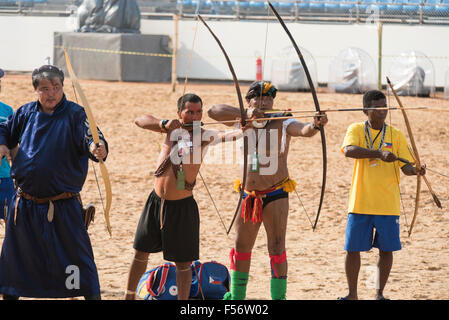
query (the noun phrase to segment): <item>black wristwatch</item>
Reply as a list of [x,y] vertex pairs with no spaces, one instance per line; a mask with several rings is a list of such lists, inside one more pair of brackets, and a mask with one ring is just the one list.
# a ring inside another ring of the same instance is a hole
[[163,119],[165,120],[161,120],[161,128],[165,130],[166,131],[168,131],[166,127],[164,126],[170,121],[167,119]]
[[316,126],[315,123],[311,123],[313,124],[313,129],[320,131],[320,127]]

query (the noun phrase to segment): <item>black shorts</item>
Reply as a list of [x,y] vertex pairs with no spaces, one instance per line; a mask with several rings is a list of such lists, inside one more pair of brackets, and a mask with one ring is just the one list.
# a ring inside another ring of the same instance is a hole
[[199,260],[199,229],[200,223],[198,206],[193,196],[179,200],[164,200],[164,204],[162,212],[162,229],[160,216],[161,210],[161,199],[153,190],[150,194],[143,210],[138,224],[133,246],[136,250],[150,253],[163,252],[163,256],[165,260],[176,262],[185,262]]

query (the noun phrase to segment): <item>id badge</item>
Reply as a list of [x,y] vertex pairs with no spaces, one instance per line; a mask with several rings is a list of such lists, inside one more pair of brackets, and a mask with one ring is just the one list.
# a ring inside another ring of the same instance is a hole
[[259,168],[259,158],[257,152],[254,152],[254,153],[251,158],[251,172],[258,172]]
[[185,188],[185,175],[184,171],[180,169],[180,170],[177,171],[177,189],[180,190],[184,190]]
[[370,167],[374,167],[377,166],[377,159],[370,159],[369,162]]

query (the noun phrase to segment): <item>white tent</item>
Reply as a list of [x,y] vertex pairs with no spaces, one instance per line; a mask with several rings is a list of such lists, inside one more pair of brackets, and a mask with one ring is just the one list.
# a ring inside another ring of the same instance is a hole
[[[310,87],[302,65],[296,52],[293,47],[288,47],[281,50],[272,61],[271,78],[271,82],[281,91],[309,91]],[[305,49],[300,47],[301,53],[307,65],[314,87],[317,88],[317,69],[315,61],[312,55]]]
[[330,92],[347,93],[363,93],[369,90],[376,89],[376,70],[374,62],[368,53],[363,50],[358,48],[351,47],[341,50],[339,53],[332,61],[329,67],[329,73],[328,88]]
[[401,53],[397,58],[393,60],[388,75],[392,83],[394,88],[398,95],[428,97],[433,95],[435,91],[435,72],[433,64],[429,58],[423,53],[411,50],[407,52]]

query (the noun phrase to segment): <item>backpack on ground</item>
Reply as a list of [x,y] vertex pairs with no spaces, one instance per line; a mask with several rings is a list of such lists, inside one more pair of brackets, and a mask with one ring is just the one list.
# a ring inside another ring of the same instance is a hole
[[148,271],[142,276],[137,287],[136,294],[136,298],[140,300],[177,300],[176,272],[176,268],[174,264],[170,263],[166,263]]
[[[189,296],[194,299],[222,299],[225,293],[229,291],[229,287],[230,277],[227,268],[223,265],[214,261],[203,263],[197,260],[193,262],[191,266],[192,274],[192,279],[191,288]],[[144,273],[139,282],[136,292],[136,299],[141,300],[177,300],[176,269],[175,265],[171,263],[166,263]]]
[[198,276],[197,280],[199,284],[196,291],[192,294],[192,289],[191,292],[191,298],[208,299],[222,299],[225,293],[229,291],[230,280],[230,276],[227,268],[222,264],[215,261],[210,261],[197,265],[197,272],[195,273],[195,277]]

